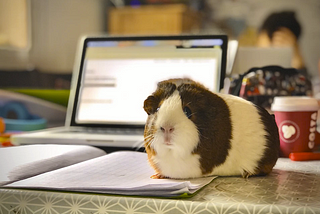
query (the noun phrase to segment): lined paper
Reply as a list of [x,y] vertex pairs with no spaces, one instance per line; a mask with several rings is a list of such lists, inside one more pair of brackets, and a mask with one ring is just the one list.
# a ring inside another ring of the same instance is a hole
[[94,192],[114,194],[137,195],[160,196],[170,196],[179,195],[183,193],[191,194],[198,190],[212,181],[215,177],[209,177],[194,179],[183,180],[165,179],[153,179],[149,177],[154,174],[154,170],[149,165],[146,153],[125,151],[116,152],[86,161],[43,174],[7,185],[7,187],[50,189],[69,191]]

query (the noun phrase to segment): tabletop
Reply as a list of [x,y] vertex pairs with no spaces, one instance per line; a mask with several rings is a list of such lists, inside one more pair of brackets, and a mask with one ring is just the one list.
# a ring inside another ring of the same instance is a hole
[[194,196],[190,198],[176,199],[168,199],[141,197],[114,196],[101,194],[73,193],[33,190],[11,189],[0,189],[0,213],[72,213],[76,214],[109,213],[198,213],[320,213],[320,161],[298,162],[294,162],[287,158],[280,158],[271,174],[267,176],[253,177],[246,179],[239,177],[220,177],[216,179]]

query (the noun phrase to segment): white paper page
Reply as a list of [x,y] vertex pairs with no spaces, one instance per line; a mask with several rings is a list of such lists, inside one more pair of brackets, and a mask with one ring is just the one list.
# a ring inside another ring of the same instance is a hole
[[0,148],[0,186],[10,182],[22,179],[60,168],[80,162],[86,160],[101,156],[107,154],[102,150],[94,147],[82,145],[56,145],[47,144],[43,145],[31,145],[12,147],[8,147]]
[[149,177],[154,174],[154,170],[149,165],[146,153],[134,152],[116,152],[110,154],[57,170],[43,174],[38,176],[13,183],[6,186],[11,187],[15,187],[44,188],[66,190],[87,191],[109,193],[125,193],[136,194],[132,191],[139,191],[139,195],[156,195],[155,190],[173,192],[180,189],[188,188],[191,193],[212,181],[213,177],[185,180],[161,179],[153,179]]

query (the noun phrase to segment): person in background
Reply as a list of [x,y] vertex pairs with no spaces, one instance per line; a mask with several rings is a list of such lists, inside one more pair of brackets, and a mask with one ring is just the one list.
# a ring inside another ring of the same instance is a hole
[[[261,26],[258,30],[256,46],[264,48],[273,47],[288,47],[292,48],[293,54],[291,65],[291,68],[284,68],[276,66],[268,66],[263,68],[248,71],[240,80],[236,79],[231,90],[232,94],[238,95],[256,104],[269,110],[275,96],[313,96],[312,83],[305,67],[304,60],[300,51],[299,41],[302,31],[301,26],[295,16],[295,12],[292,11],[272,12],[263,22]],[[238,89],[233,91],[233,89]]]
[[292,67],[297,69],[301,71],[307,76],[307,73],[302,55],[300,51],[299,44],[299,39],[302,32],[302,28],[295,16],[295,12],[291,11],[284,11],[280,12],[276,12],[269,15],[264,21],[259,30],[257,40],[257,47],[292,47],[293,50]]

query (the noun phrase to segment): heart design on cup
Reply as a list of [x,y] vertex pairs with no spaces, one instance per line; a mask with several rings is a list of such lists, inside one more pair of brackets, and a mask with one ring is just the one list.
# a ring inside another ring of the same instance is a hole
[[296,130],[294,126],[290,125],[283,125],[282,127],[283,137],[286,139],[288,139],[293,136],[296,132]]

